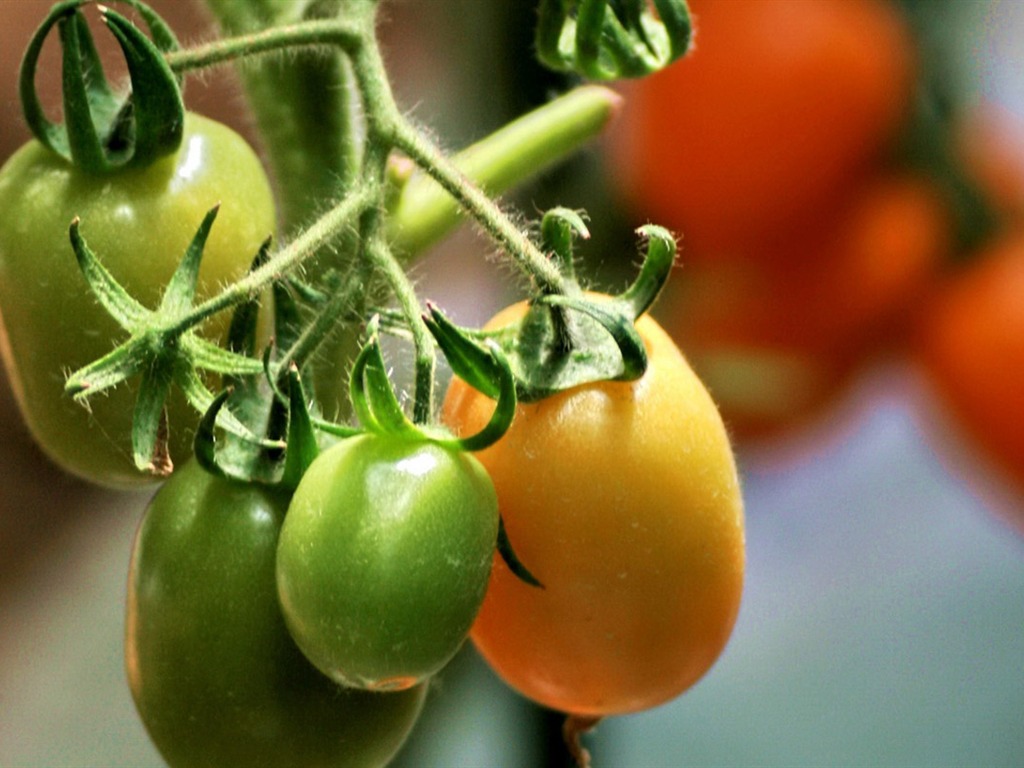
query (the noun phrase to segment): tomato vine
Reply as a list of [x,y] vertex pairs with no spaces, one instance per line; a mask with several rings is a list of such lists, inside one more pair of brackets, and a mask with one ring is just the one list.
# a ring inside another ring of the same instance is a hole
[[[48,163],[131,196],[133,174],[162,173],[192,155],[183,88],[195,72],[237,63],[269,158],[281,229],[259,217],[245,184],[218,200],[202,193],[177,220],[177,262],[141,287],[118,262],[136,234],[109,211],[84,210],[66,222],[41,221],[47,235],[70,240],[44,257],[79,268],[74,291],[107,315],[101,352],[57,361],[66,396],[89,408],[111,392],[131,394],[131,424],[98,422],[101,442],[111,429],[130,446],[124,467],[86,468],[72,454],[61,458],[67,469],[108,484],[165,480],[137,540],[129,608],[129,668],[140,715],[172,765],[200,764],[209,734],[194,739],[179,727],[191,697],[206,696],[205,707],[227,706],[200,680],[174,687],[162,679],[178,657],[205,642],[197,616],[217,613],[216,600],[238,601],[250,572],[261,580],[253,611],[232,610],[229,621],[258,623],[261,652],[237,669],[196,668],[195,674],[256,691],[251,716],[278,718],[282,737],[310,747],[302,724],[276,710],[291,694],[277,683],[275,664],[305,679],[320,717],[324,689],[413,690],[382,713],[399,723],[367,760],[388,760],[418,714],[423,683],[445,665],[467,637],[489,588],[493,556],[529,591],[559,590],[532,572],[486,467],[471,455],[502,443],[528,404],[600,386],[649,386],[649,354],[665,355],[660,337],[653,349],[644,316],[668,279],[676,254],[675,235],[653,224],[637,229],[645,251],[636,280],[617,297],[594,296],[575,274],[575,247],[589,236],[585,215],[563,207],[544,213],[535,233],[497,200],[499,195],[558,161],[600,133],[617,108],[621,97],[601,85],[583,84],[452,156],[397,105],[377,37],[380,4],[374,0],[208,2],[225,37],[187,48],[142,0],[121,0],[121,11],[97,5],[99,21],[112,33],[128,64],[130,88],[122,92],[107,83],[85,14],[92,0],[64,0],[55,5],[30,43],[20,77],[32,162],[0,171],[0,197]],[[544,63],[594,81],[644,76],[685,55],[690,43],[689,11],[682,0],[542,0],[538,7],[537,50]],[[529,308],[501,329],[462,328],[420,296],[408,267],[464,216],[483,232],[528,285]],[[671,357],[700,416],[691,426],[724,438],[695,443],[718,473],[701,487],[722,500],[732,535],[724,556],[742,576],[734,545],[742,535],[741,500],[722,422],[681,356]],[[436,393],[440,357],[490,405],[473,431],[440,424]],[[63,47],[64,125],[49,122],[34,88],[42,43],[55,28]],[[396,394],[381,341],[384,334],[408,341],[412,388],[408,404]],[[611,714],[664,701],[661,689],[609,702],[564,706],[568,715]],[[235,259],[234,273],[212,283],[203,279],[216,242],[225,240]],[[183,550],[196,545],[224,561],[229,574],[208,597],[201,587],[215,572]],[[165,607],[191,612],[186,637],[160,641]],[[17,388],[27,366],[25,346],[2,345]],[[0,225],[0,269],[13,262],[19,238]],[[222,222],[238,206],[263,228],[257,235]],[[170,437],[189,435],[196,461],[181,468]],[[151,593],[147,584],[179,579],[187,586],[187,598]],[[221,498],[249,520],[236,529],[214,516]],[[227,739],[245,741],[251,718],[235,710]],[[338,700],[343,718],[366,694],[348,692]],[[20,322],[11,296],[0,296],[5,323]],[[169,194],[158,186],[158,204],[147,216],[168,216]],[[722,615],[733,616],[738,592],[723,590]],[[252,557],[231,563],[226,548],[234,542]],[[181,547],[168,541],[175,526],[190,531]],[[667,590],[694,589],[681,572]],[[109,232],[94,234],[94,220],[106,213]],[[269,562],[276,562],[276,599],[268,585]]]

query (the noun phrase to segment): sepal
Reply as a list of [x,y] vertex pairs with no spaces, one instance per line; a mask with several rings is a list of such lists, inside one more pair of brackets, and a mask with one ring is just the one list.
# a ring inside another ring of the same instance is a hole
[[[122,49],[132,86],[131,93],[125,98],[115,92],[107,81],[87,23],[80,9],[93,0],[66,0],[55,5],[31,39],[23,57],[19,79],[19,93],[26,122],[36,138],[48,148],[89,173],[110,173],[125,167],[145,166],[179,148],[184,132],[184,108],[180,82],[162,55],[179,47],[173,32],[153,10],[138,0],[119,0],[137,11],[149,30],[152,40],[124,16],[102,6],[100,16]],[[56,24],[62,47],[62,81],[64,124],[55,124],[46,117],[35,87],[35,74],[45,40]]]
[[641,77],[658,71],[688,52],[692,35],[692,24],[688,8],[684,0],[654,0],[655,15],[646,0],[541,0],[535,34],[537,53],[541,62],[552,69],[572,72],[593,80],[610,80]]

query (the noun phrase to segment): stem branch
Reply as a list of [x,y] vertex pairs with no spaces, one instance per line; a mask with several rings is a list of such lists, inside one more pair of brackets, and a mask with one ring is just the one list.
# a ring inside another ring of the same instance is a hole
[[561,274],[527,236],[501,210],[497,204],[467,178],[436,146],[405,120],[401,119],[395,127],[395,144],[448,192],[513,259],[518,267],[545,292],[567,293],[567,285]]
[[377,201],[380,191],[364,187],[354,189],[346,198],[325,214],[293,241],[258,268],[239,281],[230,285],[217,295],[199,305],[180,321],[182,331],[229,307],[255,297],[268,285],[302,264],[304,260],[316,254],[320,248],[331,241],[344,228],[352,225],[360,214]]
[[287,48],[316,46],[339,47],[351,55],[363,45],[364,39],[360,26],[334,19],[308,21],[264,30],[250,34],[227,38],[186,49],[167,53],[164,57],[173,71],[182,72],[212,66],[245,57],[280,51]]

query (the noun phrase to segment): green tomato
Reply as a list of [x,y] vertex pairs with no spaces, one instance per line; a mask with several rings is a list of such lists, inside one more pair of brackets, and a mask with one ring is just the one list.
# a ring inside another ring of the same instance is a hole
[[286,622],[299,647],[320,670],[344,685],[377,690],[394,690],[411,686],[440,670],[453,657],[467,635],[485,594],[498,530],[497,502],[490,478],[472,456],[425,442],[369,434],[344,440],[319,456],[308,469],[294,495],[282,531],[277,554],[277,585]]
[[[66,374],[108,353],[126,334],[97,303],[77,265],[67,232],[74,217],[81,218],[81,233],[102,262],[130,294],[149,307],[157,306],[163,290],[208,209],[222,203],[206,247],[197,298],[204,299],[246,272],[262,241],[276,229],[272,191],[258,157],[240,136],[227,127],[194,114],[187,114],[183,143],[177,153],[145,167],[102,176],[85,174],[34,140],[23,146],[0,171],[0,349],[19,408],[37,442],[55,462],[74,474],[101,485],[124,488],[154,481],[135,469],[131,456],[131,428],[136,389],[127,385],[90,401],[88,411],[63,393]],[[171,460],[187,459],[197,417],[180,396],[171,400],[168,416]],[[203,331],[211,338],[222,338],[229,319],[225,313],[206,324]]]
[[131,563],[127,606],[126,663],[132,697],[151,738],[170,766],[248,767],[253,766],[377,766],[386,764],[403,744],[420,712],[426,685],[393,694],[342,689],[311,666],[288,635],[276,597],[274,565],[279,531],[289,502],[286,495],[212,477],[191,461],[174,474],[155,496],[138,531]]

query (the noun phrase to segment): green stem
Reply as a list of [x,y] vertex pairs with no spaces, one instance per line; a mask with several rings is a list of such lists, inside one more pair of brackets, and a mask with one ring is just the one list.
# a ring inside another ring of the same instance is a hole
[[345,325],[344,315],[349,313],[353,304],[357,303],[363,291],[364,284],[354,280],[346,284],[343,290],[339,290],[332,294],[310,324],[305,327],[299,337],[276,364],[280,379],[288,375],[289,370],[293,364],[301,370],[317,351],[331,338],[333,334]]
[[395,145],[446,190],[478,223],[485,232],[510,256],[521,271],[536,282],[541,291],[547,293],[566,293],[569,289],[567,283],[557,269],[525,234],[504,213],[496,203],[466,177],[441,150],[399,115],[395,136]]
[[215,296],[194,308],[171,332],[182,332],[215,314],[229,307],[254,298],[266,287],[300,265],[337,237],[338,233],[350,227],[361,214],[379,198],[379,190],[365,189],[354,189],[340,204],[329,211],[284,248],[259,267]]
[[[237,68],[265,150],[278,192],[283,233],[287,238],[301,230],[330,201],[338,201],[358,179],[357,140],[350,101],[349,76],[344,52],[359,43],[368,30],[355,19],[341,15],[340,5],[331,17],[306,19],[303,14],[330,11],[322,2],[315,6],[295,0],[205,0],[227,34],[236,37],[205,45],[172,59],[172,66],[183,69],[212,65],[229,59],[293,48],[287,56],[261,56]],[[351,257],[351,250],[338,247],[339,258]],[[313,46],[317,50],[300,50],[304,46]],[[323,270],[337,265],[324,263]]]
[[338,20],[315,20],[277,27],[250,34],[218,40],[190,48],[167,53],[164,58],[174,72],[180,73],[225,63],[245,57],[300,47],[317,46],[338,47],[349,53],[358,49],[364,41],[357,25]]
[[[423,310],[414,287],[402,265],[395,257],[385,239],[385,222],[382,211],[375,209],[366,212],[361,233],[365,247],[365,255],[372,267],[385,275],[412,333],[415,352],[413,421],[418,424],[427,424],[433,415],[433,397],[436,366],[436,348],[431,335],[422,317]],[[376,41],[357,50],[353,58],[353,67],[366,112],[368,132],[364,162],[364,177],[369,177],[383,194],[387,170],[387,163],[394,141],[399,114]]]
[[[328,20],[303,22],[217,42],[169,55],[168,61],[176,71],[211,65],[243,56],[263,54],[296,46],[337,45],[347,52],[352,59],[371,134],[403,151],[467,212],[513,259],[519,268],[547,292],[565,293],[566,284],[556,268],[498,206],[469,176],[487,175],[498,189],[509,187],[522,176],[524,167],[534,171],[558,158],[601,130],[619,101],[608,90],[595,87],[578,90],[575,94],[508,126],[487,143],[472,148],[460,158],[465,165],[464,171],[403,117],[394,100],[374,36],[366,34],[365,20],[351,21]],[[453,218],[451,204],[422,184],[401,197],[399,210],[407,233],[403,250],[417,251],[439,235]]]
[[[604,86],[586,85],[569,92],[504,126],[495,132],[455,155],[451,161],[467,178],[491,195],[500,194],[529,178],[540,174],[601,133],[621,105],[622,97]],[[446,191],[427,175],[421,173],[413,176],[400,191],[389,222],[395,250],[404,258],[420,253],[438,241],[460,221],[460,207]]]
[[[193,63],[213,62],[232,55],[264,54],[237,67],[262,137],[278,191],[284,238],[296,237],[326,205],[344,198],[348,191],[360,184],[359,142],[355,128],[350,66],[345,57],[375,39],[373,6],[357,3],[320,0],[314,3],[285,0],[205,0],[228,33],[249,38],[244,41],[215,43],[194,55]],[[324,413],[333,418],[345,418],[349,412],[346,377],[340,372],[357,349],[357,334],[350,330],[332,332],[319,341],[318,353],[310,364],[311,383]],[[324,241],[320,254],[306,261],[305,278],[316,284],[330,271],[348,275],[359,246],[356,227],[339,230],[333,240]],[[317,49],[289,51],[287,56],[273,55],[277,50],[307,45]],[[182,57],[180,66],[192,63]]]
[[412,334],[415,351],[413,421],[418,424],[427,424],[433,415],[433,396],[436,366],[436,346],[423,317],[423,309],[413,285],[401,265],[381,238],[376,238],[367,245],[367,254],[374,266],[384,274],[393,291]]

